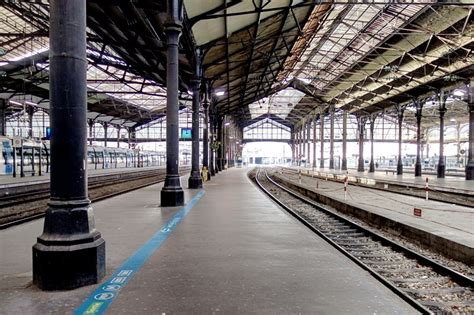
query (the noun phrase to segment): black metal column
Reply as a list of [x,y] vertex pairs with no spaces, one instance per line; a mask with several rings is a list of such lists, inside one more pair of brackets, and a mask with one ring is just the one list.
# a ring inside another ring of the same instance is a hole
[[129,139],[128,143],[129,149],[134,148],[135,148],[136,142],[136,131],[135,127],[130,127],[128,130]]
[[[302,138],[301,147],[301,156],[304,157],[305,157],[306,143],[306,134],[305,125],[304,120],[301,126],[301,134]],[[301,159],[302,161],[304,160],[302,159]],[[304,166],[303,164],[302,166]]]
[[343,111],[343,121],[342,140],[342,155],[341,170],[347,170],[347,112],[345,111]]
[[190,176],[188,180],[188,187],[191,189],[195,189],[202,188],[202,179],[200,175],[199,166],[199,158],[200,144],[199,129],[200,131],[199,120],[200,96],[201,65],[200,56],[199,50],[195,55],[195,76],[192,82],[193,93],[192,114],[192,159],[191,172]]
[[108,123],[104,123],[103,125],[104,133],[104,147],[107,147],[108,139]]
[[330,150],[329,165],[329,169],[334,169],[334,119],[335,109],[333,105],[331,105],[329,110],[330,118]]
[[295,161],[295,154],[296,156],[295,147],[295,135],[293,131],[293,129],[290,133],[290,143],[292,154],[291,166],[292,165],[294,165]]
[[312,139],[313,145],[313,154],[312,167],[315,168],[316,168],[317,161],[316,152],[316,145],[317,127],[317,121],[316,116],[312,119],[313,129],[313,141]]
[[33,124],[34,108],[31,106],[30,105],[27,109],[28,117],[28,137],[31,138],[33,137]]
[[95,228],[93,210],[88,199],[87,178],[87,162],[86,79],[87,64],[86,55],[86,0],[50,0],[50,73],[50,109],[52,133],[51,138],[51,168],[50,191],[51,197],[45,219],[43,232],[33,247],[33,281],[41,290],[66,290],[98,282],[105,275],[105,242]]
[[406,106],[402,106],[398,105],[397,107],[398,127],[398,138],[399,136],[398,143],[398,152],[397,171],[397,175],[401,175],[403,174],[402,153],[402,128],[403,118],[405,107]]
[[445,176],[446,164],[445,166],[444,145],[444,116],[447,110],[446,108],[446,104],[447,94],[444,93],[444,91],[440,91],[438,95],[439,99],[439,106],[438,110],[439,110],[440,125],[439,156],[439,160],[437,170],[437,177],[440,178],[444,178]]
[[217,155],[215,147],[216,143],[216,131],[217,127],[216,116],[213,114],[211,117],[211,121],[210,126],[211,130],[210,141],[210,172],[211,176],[215,176],[218,172],[216,159]]
[[[210,166],[209,151],[209,103],[207,83],[205,85],[204,92],[203,111],[204,109],[203,143],[203,169],[206,168],[208,172],[207,173],[207,180],[211,180],[212,170],[212,159]],[[212,149],[211,154],[212,156]]]
[[7,101],[4,99],[0,99],[0,135],[2,136],[6,136],[6,113]]
[[117,144],[117,148],[120,148],[120,138],[121,126],[118,126],[117,129],[117,139],[116,137]]
[[300,132],[298,129],[295,134],[296,138],[296,165],[299,166],[300,164],[300,157],[301,153],[300,142],[301,141],[300,136],[301,138]]
[[294,165],[299,165],[298,163],[299,155],[298,157],[299,152],[298,131],[294,131],[294,140],[295,152],[295,156]]
[[177,0],[167,0],[167,19],[165,23],[165,32],[167,36],[167,97],[166,120],[166,152],[167,156],[166,167],[166,175],[164,185],[161,191],[161,206],[166,207],[171,206],[180,206],[184,204],[184,194],[180,184],[179,169],[179,122],[178,118],[179,104],[178,96],[179,64],[179,53],[178,48],[182,27],[181,6],[183,1]]
[[222,117],[216,117],[217,123],[217,140],[218,146],[216,146],[216,154],[217,158],[216,163],[216,172],[219,172],[223,170],[222,167],[222,151],[223,141],[222,137],[223,133],[223,121]]
[[308,165],[309,166],[311,162],[310,163],[311,153],[311,121],[308,121],[306,124],[306,138],[307,146],[306,165]]
[[422,112],[423,104],[421,100],[414,100],[415,106],[416,111],[415,114],[417,125],[417,146],[415,166],[415,177],[417,177],[422,176],[421,155],[421,126]]
[[324,114],[323,111],[320,115],[320,168],[324,168]]
[[377,115],[375,114],[373,114],[369,116],[370,121],[370,136],[371,152],[371,156],[369,166],[369,173],[373,173],[375,172],[374,157],[374,134],[375,122]]
[[360,172],[364,172],[364,158],[363,154],[364,140],[365,124],[367,119],[365,116],[359,116],[357,119],[358,123],[359,139],[359,149],[358,166],[357,171]]
[[225,170],[225,166],[227,161],[226,158],[227,143],[226,138],[226,121],[225,116],[222,117],[221,142],[220,150],[221,152],[221,170]]
[[92,147],[93,141],[93,131],[94,121],[91,119],[88,120],[89,134],[89,145],[91,145]]
[[468,99],[469,123],[468,154],[466,166],[466,180],[474,180],[474,81],[471,81],[468,90]]

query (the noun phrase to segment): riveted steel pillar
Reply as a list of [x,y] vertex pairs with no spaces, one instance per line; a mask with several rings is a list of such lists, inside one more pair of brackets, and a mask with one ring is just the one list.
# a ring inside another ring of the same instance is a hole
[[295,133],[292,131],[291,130],[290,137],[290,144],[292,153],[292,157],[291,164],[294,165],[295,161],[295,154],[296,156],[295,147]]
[[184,194],[180,184],[179,169],[179,122],[178,118],[179,102],[178,98],[179,62],[178,48],[182,27],[181,6],[183,1],[175,0],[167,0],[167,19],[165,23],[165,32],[167,36],[167,86],[166,131],[166,151],[167,155],[166,168],[166,175],[164,185],[161,191],[161,206],[165,207],[172,206],[180,206],[184,204]]
[[403,118],[405,107],[403,106],[397,106],[398,127],[398,135],[399,139],[398,140],[398,152],[397,171],[397,175],[401,175],[403,174],[402,153],[402,128]]
[[192,114],[192,161],[191,172],[190,176],[188,180],[188,187],[191,189],[195,189],[202,188],[202,179],[200,175],[199,166],[199,145],[200,141],[199,136],[199,118],[200,96],[201,65],[200,56],[199,50],[195,55],[196,56],[195,65],[195,76],[192,82],[193,93]]
[[330,150],[329,165],[329,169],[333,169],[335,168],[334,165],[334,119],[335,109],[333,105],[331,105],[329,110],[330,118]]
[[37,242],[33,247],[33,281],[41,290],[66,290],[96,283],[105,275],[105,242],[95,228],[93,210],[88,199],[87,178],[87,162],[86,81],[87,62],[86,57],[86,0],[50,0],[50,109],[52,133],[51,138],[51,168],[50,191],[51,197],[45,218],[43,234],[37,238]]
[[364,158],[363,153],[364,141],[364,137],[365,125],[367,118],[364,116],[359,116],[357,119],[358,123],[359,139],[359,151],[358,166],[357,171],[360,172],[364,172]]
[[305,157],[306,142],[306,138],[305,125],[304,120],[303,123],[301,127],[301,135],[302,139],[301,144],[301,165],[304,166],[302,163],[303,159],[303,157]]
[[210,161],[211,169],[211,175],[214,176],[218,173],[217,158],[217,152],[215,148],[216,146],[217,138],[216,133],[217,135],[217,117],[213,114],[211,117],[211,157]]
[[117,140],[116,138],[117,142],[117,148],[120,148],[120,138],[121,126],[118,126],[117,129]]
[[217,117],[214,113],[211,118],[211,128],[212,132],[211,139],[211,161],[213,170],[213,174],[212,175],[214,176],[219,172],[217,162],[217,152],[216,148],[217,140]]
[[7,103],[5,99],[0,99],[0,135],[2,136],[6,136],[6,111]]
[[104,123],[103,125],[104,133],[104,146],[107,147],[108,137],[108,123]]
[[221,137],[220,156],[221,154],[221,169],[222,171],[225,170],[226,159],[226,155],[225,153],[227,148],[226,133],[225,116],[222,117]]
[[293,160],[294,165],[298,165],[298,157],[299,151],[298,144],[299,146],[298,139],[298,130],[294,131],[294,141],[295,153],[295,157],[294,162]]
[[444,145],[444,116],[447,110],[446,107],[446,103],[447,95],[444,91],[440,91],[438,95],[439,101],[439,105],[438,109],[439,111],[440,125],[439,156],[439,160],[437,170],[437,177],[440,178],[444,178],[445,176],[446,164],[445,166]]
[[311,123],[309,120],[306,125],[306,129],[307,135],[306,139],[307,141],[307,148],[306,165],[310,166],[310,146],[311,142],[310,139],[311,127]]
[[373,114],[369,116],[370,122],[370,136],[371,152],[371,156],[369,166],[369,173],[374,173],[375,169],[374,160],[374,134],[375,122],[377,115]]
[[320,168],[324,168],[324,113],[321,113],[320,116]]
[[135,148],[136,142],[136,131],[135,127],[130,127],[128,130],[128,143],[129,149]]
[[221,117],[216,117],[216,123],[217,129],[216,133],[218,146],[218,148],[216,144],[216,150],[215,154],[216,158],[215,164],[216,162],[216,173],[222,171],[221,158],[222,160],[221,151],[220,149],[222,145],[222,128],[223,126]]
[[468,90],[468,100],[469,122],[468,155],[467,159],[466,168],[466,180],[474,180],[474,81],[471,81]]
[[315,116],[312,120],[313,130],[313,140],[312,138],[313,146],[312,167],[315,168],[316,168],[317,161],[316,152],[316,145],[317,127],[317,120]]
[[90,119],[88,120],[89,134],[89,145],[93,146],[92,145],[93,143],[93,132],[94,120]]
[[[203,141],[203,168],[205,167],[208,171],[207,180],[210,180],[213,172],[212,157],[210,163],[209,154],[209,103],[207,83],[205,84],[204,95],[203,108],[204,112]],[[212,149],[211,154],[212,156]]]
[[33,124],[34,108],[31,106],[30,105],[27,109],[28,117],[28,137],[31,138],[33,137]]
[[343,111],[343,120],[342,139],[342,155],[341,170],[347,170],[347,112],[345,111]]
[[422,176],[421,157],[421,126],[422,112],[423,104],[421,100],[416,100],[414,101],[416,110],[415,114],[417,125],[417,146],[415,166],[415,177],[417,177]]

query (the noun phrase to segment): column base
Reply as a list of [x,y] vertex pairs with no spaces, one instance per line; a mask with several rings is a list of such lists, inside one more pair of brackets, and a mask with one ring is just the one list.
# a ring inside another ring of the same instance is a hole
[[170,207],[183,206],[184,204],[184,193],[181,187],[163,187],[161,191],[161,207]]
[[403,165],[401,164],[397,164],[397,175],[402,175],[403,173]]
[[341,170],[347,170],[347,159],[342,159],[341,166]]
[[329,164],[329,169],[334,169],[334,160],[332,159],[330,159]]
[[437,178],[445,178],[445,171],[446,167],[445,164],[438,164],[437,171]]
[[375,171],[375,167],[373,162],[372,160],[369,164],[369,171],[367,172],[371,173],[374,173]]
[[69,290],[84,286],[98,283],[105,276],[105,242],[101,237],[100,232],[95,231],[84,237],[76,238],[66,235],[62,236],[62,240],[58,239],[58,235],[50,234],[44,234],[38,238],[38,242],[33,247],[33,283],[42,290],[52,291],[53,290]]
[[468,163],[466,166],[466,180],[474,180],[474,163]]
[[191,189],[199,189],[203,187],[203,185],[201,177],[197,176],[199,177],[194,176],[190,176],[188,180],[188,188]]
[[422,176],[422,169],[421,164],[415,164],[415,177],[419,177]]
[[363,160],[359,160],[358,163],[357,171],[359,172],[363,172],[365,171],[364,164],[364,160],[362,159]]

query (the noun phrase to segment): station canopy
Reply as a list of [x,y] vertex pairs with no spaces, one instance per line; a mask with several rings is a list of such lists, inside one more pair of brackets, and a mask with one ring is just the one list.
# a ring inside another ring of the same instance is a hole
[[[467,2],[441,3],[431,0],[421,0],[414,3],[394,3],[388,0],[368,1],[238,0],[183,0],[185,15],[179,53],[180,67],[179,87],[182,108],[189,105],[196,51],[202,52],[203,77],[212,91],[212,111],[220,115],[232,115],[241,127],[262,119],[272,118],[288,126],[297,125],[304,118],[323,111],[329,106],[348,111],[356,116],[382,112],[395,117],[395,106],[411,104],[417,99],[423,99],[427,113],[423,125],[437,124],[429,113],[435,115],[438,104],[437,93],[442,89],[449,91],[447,121],[466,122],[466,83],[472,80],[474,59],[472,53],[474,36],[473,9]],[[132,1],[88,0],[88,50],[89,118],[133,126],[144,125],[163,116],[166,104],[166,1],[138,0]],[[0,9],[0,47],[3,52],[0,57],[1,96],[19,104],[29,102],[48,108],[48,2],[4,2]],[[407,122],[414,123],[414,118],[408,115]]]

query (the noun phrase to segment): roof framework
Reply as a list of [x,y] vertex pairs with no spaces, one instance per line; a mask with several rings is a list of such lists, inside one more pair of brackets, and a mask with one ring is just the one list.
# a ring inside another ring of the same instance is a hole
[[[269,117],[291,128],[300,125],[305,118],[323,113],[330,105],[358,116],[383,112],[387,115],[395,115],[394,106],[412,104],[416,98],[425,101],[423,125],[434,126],[439,101],[435,94],[441,89],[466,91],[465,84],[474,77],[472,48],[474,37],[473,8],[461,1],[452,5],[429,0],[418,1],[414,4],[391,3],[382,0],[359,3],[344,1],[264,0],[184,0],[185,17],[180,49],[180,89],[183,109],[189,102],[188,87],[193,76],[196,48],[203,52],[203,74],[213,91],[224,95],[213,97],[213,111],[219,115],[232,115],[242,127]],[[109,0],[88,0],[88,94],[89,118],[134,127],[144,125],[164,116],[166,90],[165,86],[166,50],[164,24],[166,17],[165,1],[139,0],[131,1]],[[0,96],[21,104],[34,103],[43,108],[48,109],[48,1],[18,2],[0,1],[0,81]],[[461,94],[449,97],[447,119],[465,120],[466,106]],[[407,110],[406,123],[414,123],[412,111]]]

